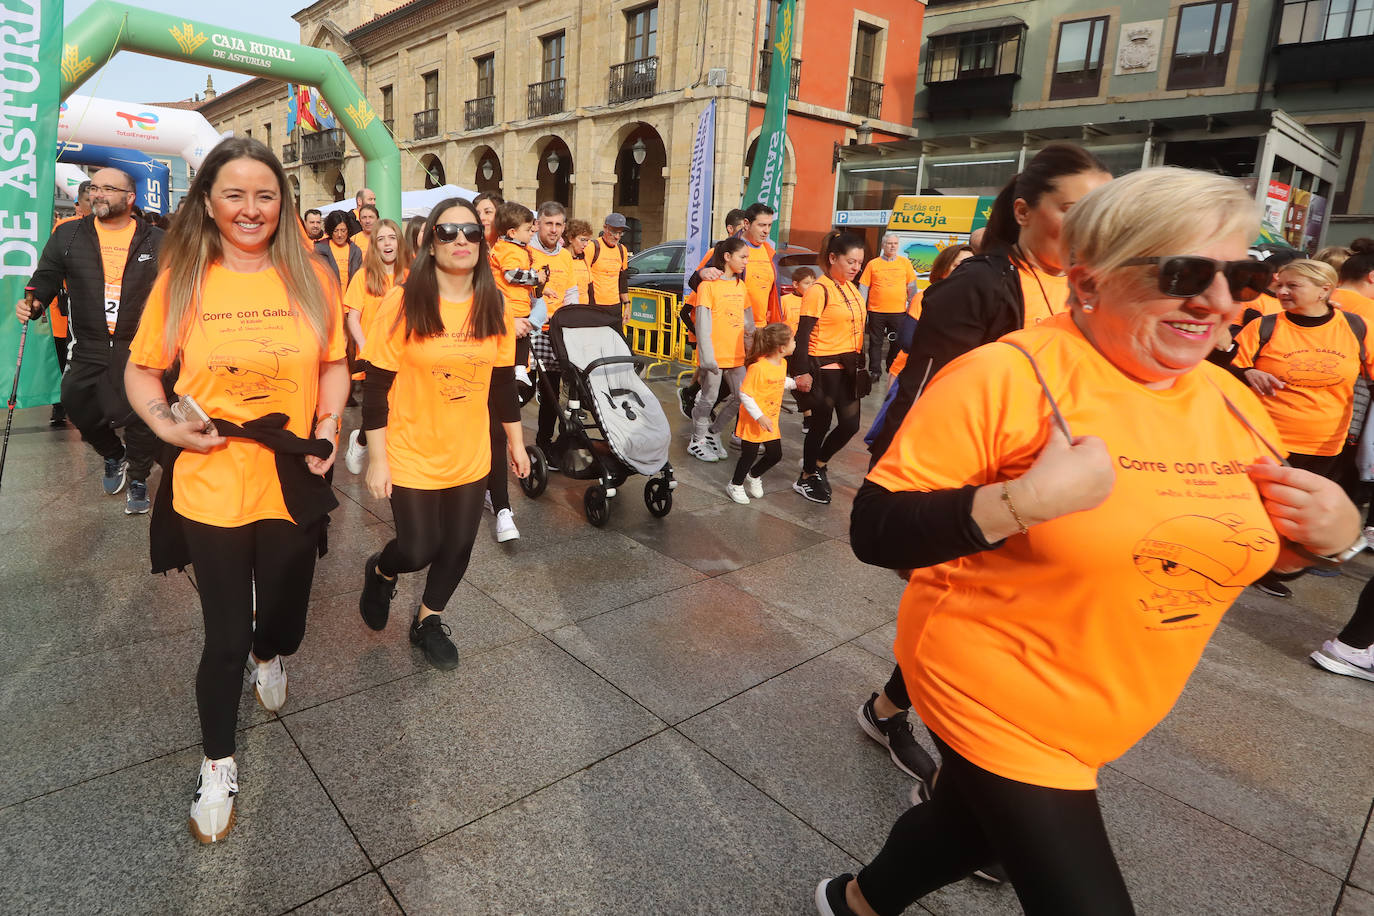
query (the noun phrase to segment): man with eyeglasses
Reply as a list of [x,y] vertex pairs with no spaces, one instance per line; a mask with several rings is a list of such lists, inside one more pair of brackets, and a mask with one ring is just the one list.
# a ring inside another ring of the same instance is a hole
[[[107,496],[126,491],[125,514],[146,514],[151,507],[146,484],[158,440],[127,404],[123,381],[130,345],[158,271],[157,253],[164,233],[131,214],[135,197],[131,175],[113,167],[95,172],[90,189],[91,215],[59,226],[45,246],[40,262],[28,285],[34,288],[32,311],[23,300],[15,308],[19,320],[36,319],[65,283],[68,295],[70,331],[73,342],[69,364],[62,383],[61,399],[70,419],[88,443],[104,458],[103,487]],[[123,441],[115,430],[124,427]]]

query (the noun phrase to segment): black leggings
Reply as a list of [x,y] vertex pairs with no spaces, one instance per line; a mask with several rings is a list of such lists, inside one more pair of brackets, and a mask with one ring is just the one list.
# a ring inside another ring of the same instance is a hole
[[320,536],[319,525],[302,528],[286,520],[263,520],[230,529],[186,520],[184,530],[201,602],[204,625],[204,644],[196,679],[196,694],[205,756],[215,760],[235,753],[235,733],[245,665],[250,651],[261,661],[294,654],[302,640]]
[[508,486],[508,464],[506,455],[507,439],[504,429],[494,409],[489,408],[491,455],[491,465],[485,488],[490,494],[494,513],[511,507]]
[[[803,466],[808,473],[815,471],[818,463],[826,463],[845,446],[859,429],[861,403],[856,399],[850,374],[844,369],[819,369],[815,374],[810,394],[811,420],[804,441]],[[834,429],[829,429],[833,417],[836,422]]]
[[[547,387],[542,387],[538,410],[536,443],[542,447],[552,443],[554,431],[558,421],[562,378],[561,373],[544,369],[542,373],[548,383]],[[501,461],[505,460],[502,454]]]
[[482,479],[459,486],[436,490],[413,489],[393,485],[390,499],[397,536],[386,545],[377,564],[379,572],[388,577],[429,568],[422,600],[424,607],[442,613],[465,574],[479,527],[486,481]]
[[1135,913],[1102,819],[1096,791],[1047,788],[1013,781],[979,768],[935,738],[942,760],[931,799],[906,811],[894,825],[881,852],[857,877],[865,900],[882,916],[901,913],[919,898],[997,861],[1006,868],[1026,916],[1124,916]]
[[895,665],[892,673],[883,691],[887,698],[895,705],[902,709],[908,709],[912,706],[906,687],[903,674],[900,665]]
[[[737,486],[744,485],[746,474],[759,479],[781,459],[781,442],[779,438],[763,443],[759,443],[746,440],[741,441],[741,453],[732,477],[732,483]],[[758,457],[761,450],[763,457]]]
[[1358,599],[1355,613],[1338,636],[1341,642],[1355,648],[1366,648],[1374,644],[1374,579],[1367,581]]

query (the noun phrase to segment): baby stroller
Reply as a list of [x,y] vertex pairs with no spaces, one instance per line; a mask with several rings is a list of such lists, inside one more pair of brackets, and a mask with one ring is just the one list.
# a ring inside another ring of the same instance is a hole
[[[672,432],[662,408],[639,374],[643,361],[632,354],[619,329],[620,315],[607,309],[582,305],[562,306],[550,319],[548,334],[569,394],[567,405],[559,408],[562,472],[570,478],[594,480],[583,495],[586,519],[599,528],[610,519],[610,501],[630,474],[645,474],[644,501],[651,515],[664,518],[671,510],[676,483],[668,456]],[[537,497],[547,485],[549,471],[542,461],[532,462],[530,475],[521,482],[527,496]],[[537,366],[540,397],[559,403],[560,397],[542,363]]]

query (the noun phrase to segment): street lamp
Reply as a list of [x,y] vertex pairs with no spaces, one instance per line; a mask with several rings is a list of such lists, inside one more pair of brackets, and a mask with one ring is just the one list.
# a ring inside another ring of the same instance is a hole
[[558,156],[556,150],[551,150],[546,162],[550,175],[556,174],[561,164],[560,158]]
[[636,165],[642,165],[646,159],[647,153],[647,148],[641,136],[636,141],[631,148],[633,158]]
[[481,174],[484,180],[489,181],[491,180],[494,173],[493,166],[491,160],[488,158],[483,160],[481,167]]

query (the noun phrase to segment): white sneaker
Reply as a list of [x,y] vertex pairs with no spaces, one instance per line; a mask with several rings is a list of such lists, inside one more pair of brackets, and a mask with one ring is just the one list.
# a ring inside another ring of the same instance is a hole
[[345,464],[350,473],[357,475],[363,472],[368,446],[359,444],[358,440],[361,430],[354,430],[349,434],[348,443],[344,457]]
[[1326,641],[1318,651],[1312,653],[1310,657],[1318,666],[1333,673],[1374,681],[1374,646],[1358,650],[1336,639]]
[[486,512],[494,514],[495,511],[491,497],[490,491],[486,491],[484,498],[484,509]]
[[759,499],[764,496],[764,491],[762,485],[761,478],[755,477],[747,474],[744,486],[745,491],[750,498]]
[[749,504],[749,498],[743,485],[736,485],[732,483],[727,483],[724,489],[726,493],[735,503],[745,505]]
[[235,822],[234,799],[238,791],[236,762],[231,756],[215,761],[205,758],[201,764],[197,788],[190,811],[189,824],[190,831],[204,845],[222,840],[232,828]]
[[705,443],[714,453],[718,459],[725,459],[729,457],[729,453],[722,444],[717,433],[708,432],[704,438]]
[[258,662],[250,655],[250,665],[254,670],[254,690],[257,700],[267,711],[275,713],[281,709],[287,699],[288,691],[288,681],[280,655],[266,662]]
[[688,446],[688,452],[691,456],[707,463],[719,461],[720,457],[710,446],[705,438],[692,437]]
[[502,543],[520,538],[520,534],[513,520],[513,513],[511,509],[502,509],[496,515],[496,540]]
[[737,435],[732,434],[730,438],[730,447],[738,450],[742,448],[742,439]]
[[1374,526],[1364,528],[1364,536],[1369,546],[1366,548],[1369,550],[1374,551]]
[[528,368],[524,366],[516,366],[514,372],[517,383],[530,387],[532,387],[530,378]]

